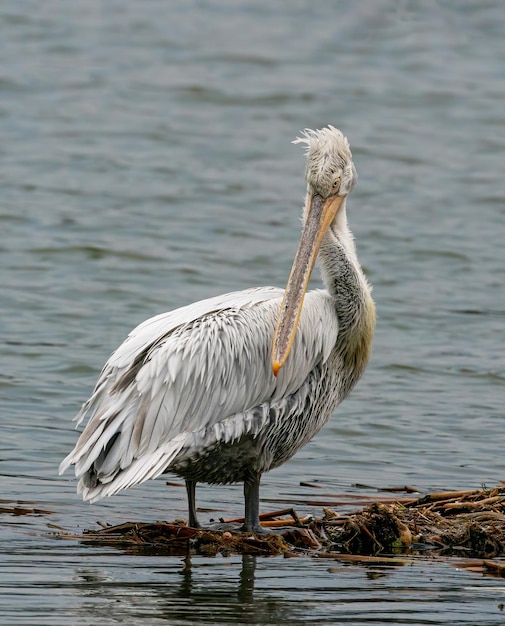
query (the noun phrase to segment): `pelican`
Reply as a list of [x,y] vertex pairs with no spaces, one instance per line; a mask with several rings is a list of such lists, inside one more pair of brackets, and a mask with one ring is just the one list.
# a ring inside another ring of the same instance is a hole
[[[105,363],[92,394],[75,419],[78,425],[87,417],[87,423],[74,448],[59,466],[60,475],[73,463],[82,499],[92,502],[168,472],[183,478],[186,484],[190,526],[199,527],[195,496],[196,483],[221,484],[244,483],[245,530],[259,532],[259,487],[262,474],[284,463],[315,436],[360,378],[369,360],[375,323],[375,309],[370,286],[359,263],[346,212],[346,200],[357,179],[348,140],[332,125],[319,130],[307,129],[293,142],[306,145],[306,176],[307,190],[301,237],[286,288],[262,287],[220,295],[154,317],[138,325]],[[317,257],[326,289],[305,291]]]

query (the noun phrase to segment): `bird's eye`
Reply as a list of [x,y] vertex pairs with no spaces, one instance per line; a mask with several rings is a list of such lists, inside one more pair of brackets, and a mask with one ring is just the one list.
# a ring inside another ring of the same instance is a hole
[[333,189],[336,190],[340,187],[341,178],[339,176],[338,179],[337,177],[333,183]]

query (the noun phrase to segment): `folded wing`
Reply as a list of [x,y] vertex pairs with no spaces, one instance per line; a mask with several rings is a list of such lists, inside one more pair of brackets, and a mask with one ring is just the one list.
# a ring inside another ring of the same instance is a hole
[[283,293],[280,289],[264,287],[232,293],[202,301],[150,319],[138,326],[112,355],[103,368],[92,395],[76,418],[79,424],[87,416],[88,422],[74,449],[60,465],[60,474],[73,464],[79,481],[78,488],[84,499],[93,501],[162,474],[187,444],[195,439],[195,434],[213,429],[226,438],[238,438],[250,425],[246,420],[230,418],[262,404],[276,401],[297,391],[317,363],[326,359],[335,343],[338,329],[330,297],[319,290],[307,294],[293,350],[277,379],[272,375],[270,355],[275,324]]

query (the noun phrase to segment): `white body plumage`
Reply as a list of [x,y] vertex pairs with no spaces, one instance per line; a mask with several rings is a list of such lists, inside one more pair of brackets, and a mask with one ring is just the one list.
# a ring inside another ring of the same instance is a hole
[[[127,339],[111,356],[103,369],[92,396],[85,404],[77,418],[79,423],[86,417],[90,418],[76,448],[63,462],[61,472],[74,462],[80,481],[78,488],[84,499],[94,501],[161,474],[175,461],[182,465],[220,443],[233,444],[247,434],[255,438],[265,430],[271,410],[283,411],[290,397],[299,392],[313,368],[326,362],[336,341],[338,326],[328,294],[321,290],[307,294],[294,347],[288,361],[277,377],[273,375],[269,359],[273,334],[283,291],[271,286],[218,296],[147,320],[132,331]],[[261,472],[271,469],[275,459],[259,456],[255,464]],[[311,438],[324,423],[324,419],[307,430],[299,427],[302,439]],[[223,472],[222,478],[210,482],[237,482],[244,478]],[[295,429],[297,425],[293,422],[284,426]],[[93,485],[95,473],[99,475],[99,481]],[[301,446],[296,446],[288,458]]]
[[[307,179],[308,183],[307,216],[312,198],[317,195],[319,204],[339,201],[335,214],[322,231],[318,245],[321,270],[327,289],[307,292],[292,331],[290,344],[280,330],[278,342],[289,343],[281,365],[273,368],[270,359],[279,310],[292,312],[289,291],[271,287],[246,290],[212,298],[151,318],[139,325],[105,363],[92,395],[75,419],[89,419],[76,445],[60,466],[60,473],[74,463],[79,491],[85,500],[94,501],[171,470],[187,480],[190,500],[190,522],[197,523],[193,505],[195,482],[224,483],[244,481],[246,488],[246,526],[257,529],[257,491],[261,474],[287,460],[319,431],[336,407],[357,382],[368,360],[375,319],[370,289],[357,260],[353,239],[347,225],[345,198],[354,182],[355,173],[346,139],[334,127],[318,131],[308,131],[302,139],[308,146]],[[248,511],[248,483],[256,485],[249,497],[253,502]]]

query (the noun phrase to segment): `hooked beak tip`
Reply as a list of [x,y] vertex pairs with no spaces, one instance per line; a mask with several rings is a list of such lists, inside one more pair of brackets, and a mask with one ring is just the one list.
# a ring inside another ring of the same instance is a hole
[[273,373],[276,378],[281,368],[281,364],[277,360],[273,362],[272,367]]

